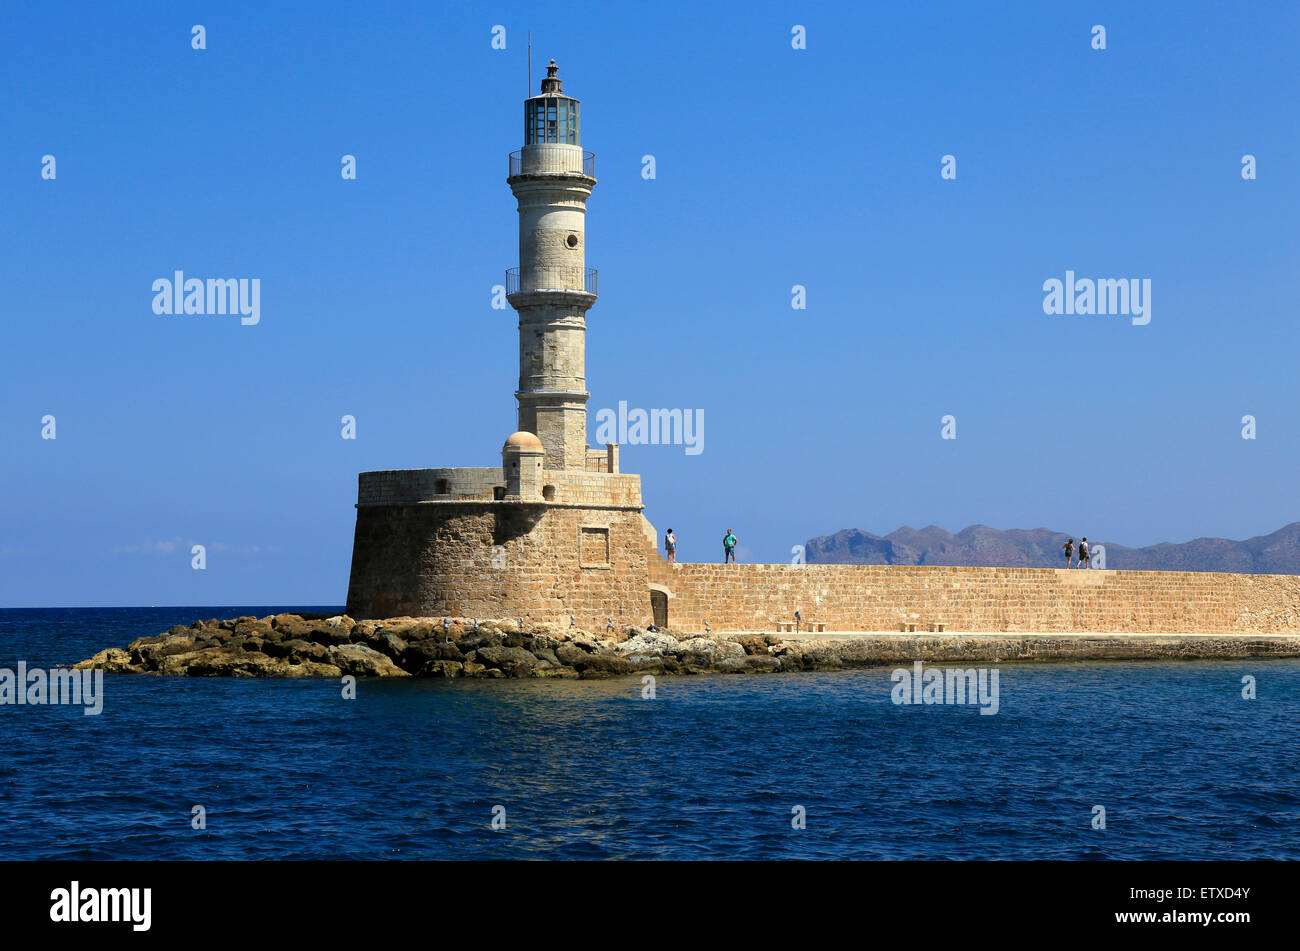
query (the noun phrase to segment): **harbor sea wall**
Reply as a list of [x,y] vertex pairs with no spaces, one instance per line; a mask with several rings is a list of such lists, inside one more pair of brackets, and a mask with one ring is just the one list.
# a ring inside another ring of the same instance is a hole
[[713,631],[776,631],[799,610],[802,630],[821,624],[828,631],[903,631],[909,624],[926,633],[941,624],[946,631],[1001,633],[1257,634],[1300,633],[1300,576],[1186,572],[913,566],[666,564],[652,558],[649,573],[657,620],[676,630],[702,630],[706,620]]

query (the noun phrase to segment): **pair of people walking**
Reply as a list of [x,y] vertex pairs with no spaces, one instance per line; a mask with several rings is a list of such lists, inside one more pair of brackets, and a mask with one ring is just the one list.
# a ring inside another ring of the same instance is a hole
[[[1077,567],[1082,568],[1087,568],[1090,564],[1090,556],[1087,538],[1083,537],[1080,542],[1078,548],[1078,560]],[[1075,547],[1073,538],[1069,538],[1063,547],[1067,564],[1067,568],[1076,567],[1072,562],[1074,554]]]

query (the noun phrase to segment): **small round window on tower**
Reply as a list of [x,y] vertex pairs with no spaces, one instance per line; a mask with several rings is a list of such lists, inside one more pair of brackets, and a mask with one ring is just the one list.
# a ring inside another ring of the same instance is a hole
[[577,234],[571,232],[564,241],[569,249],[576,249],[579,244],[579,238]]

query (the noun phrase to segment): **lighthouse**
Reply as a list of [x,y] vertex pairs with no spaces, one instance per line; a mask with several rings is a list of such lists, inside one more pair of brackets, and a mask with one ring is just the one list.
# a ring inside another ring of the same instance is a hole
[[597,298],[596,271],[586,266],[585,205],[596,184],[593,155],[582,148],[580,102],[565,94],[553,59],[537,94],[524,100],[523,146],[509,155],[507,182],[517,202],[519,262],[507,270],[507,298],[518,317],[519,367],[515,429],[502,443],[500,465],[369,471],[358,475],[357,518],[346,610],[352,618],[425,617],[531,618],[598,631],[612,624],[666,624],[669,588],[661,582],[656,530],[644,516],[640,475],[621,471],[619,445],[587,446],[586,316]]
[[543,470],[582,470],[587,468],[585,347],[586,315],[597,299],[597,271],[586,267],[585,217],[587,201],[595,185],[593,154],[582,149],[580,102],[563,92],[555,60],[551,60],[539,94],[524,100],[523,148],[510,156],[508,183],[518,204],[519,265],[507,271],[507,299],[518,315],[519,349],[518,409],[517,430],[537,436],[543,446]]

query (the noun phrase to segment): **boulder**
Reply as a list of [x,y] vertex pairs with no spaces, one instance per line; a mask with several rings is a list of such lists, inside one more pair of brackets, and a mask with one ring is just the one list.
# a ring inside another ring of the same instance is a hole
[[274,631],[269,621],[253,618],[241,618],[232,630],[234,634],[242,636],[255,636],[265,639]]
[[446,679],[450,679],[462,676],[464,665],[460,662],[448,660],[431,660],[417,672],[420,676]]
[[391,677],[402,677],[411,676],[408,672],[395,665],[389,657],[364,644],[344,644],[329,648],[329,661],[345,673],[360,676]]
[[310,678],[329,678],[336,679],[342,677],[342,672],[337,666],[310,661],[294,664],[284,664],[276,675],[295,679]]
[[457,640],[457,644],[463,652],[473,651],[485,647],[501,647],[506,645],[501,631],[486,631],[480,630],[479,632],[466,634]]
[[642,654],[677,654],[682,648],[677,639],[662,631],[650,632],[641,631],[615,646],[615,650],[623,655]]
[[559,662],[566,666],[575,667],[584,663],[591,653],[571,643],[562,643],[553,651]]
[[396,661],[401,658],[408,646],[407,641],[386,629],[381,629],[359,639],[359,641],[392,658]]
[[462,663],[471,658],[461,650],[455,642],[445,643],[435,639],[427,639],[406,646],[398,662],[401,667],[415,673],[431,661],[452,661]]
[[502,646],[498,647],[480,647],[475,653],[475,660],[490,668],[498,668],[512,677],[527,677],[537,665],[537,658],[529,652],[519,647]]
[[723,658],[715,664],[715,669],[721,672],[765,672],[777,670],[782,664],[776,657],[753,655],[751,656]]
[[131,656],[124,650],[120,648],[109,648],[95,654],[90,658],[73,665],[73,670],[91,670],[98,669],[107,672],[132,672],[138,669],[133,666]]
[[745,656],[745,648],[740,644],[734,641],[704,636],[698,636],[681,641],[680,647],[683,654],[687,653],[700,655],[710,662],[715,662],[724,658]]
[[580,676],[578,672],[572,668],[568,667],[554,667],[544,668],[538,667],[533,670],[530,676],[537,679],[578,679]]
[[164,659],[161,669],[165,673],[200,677],[209,676],[262,677],[280,675],[285,664],[260,652],[246,652],[222,647],[199,651],[189,654],[172,655]]
[[658,672],[664,670],[664,659],[661,655],[631,654],[625,658],[632,669],[638,672]]
[[583,677],[601,677],[627,675],[633,672],[633,666],[626,658],[612,652],[586,655],[579,663],[573,665]]
[[304,639],[328,647],[348,644],[352,640],[350,628],[346,628],[341,625],[331,625],[326,622],[305,623],[300,626],[289,625],[279,628],[286,638]]

